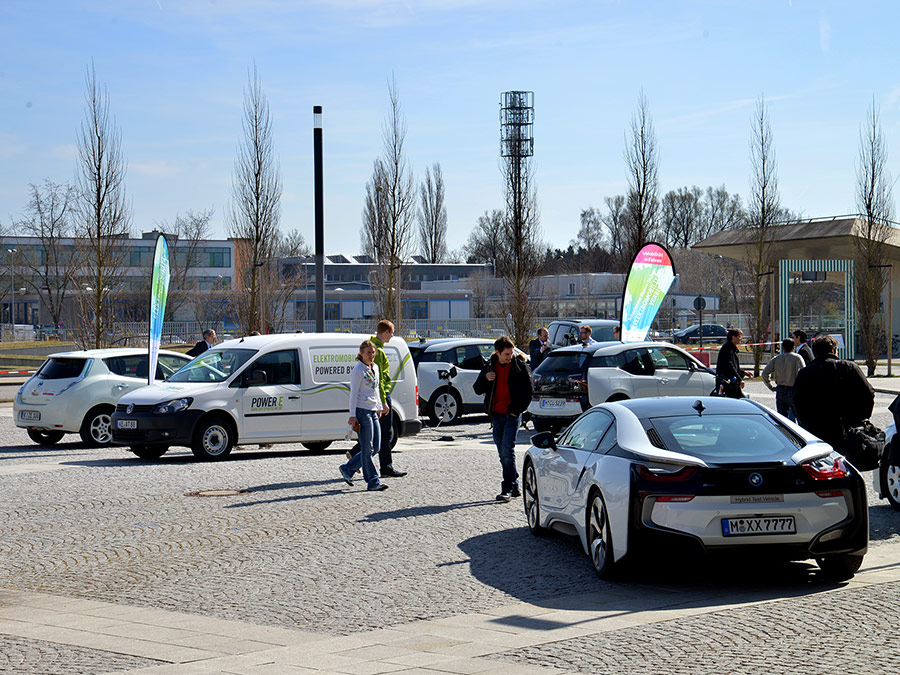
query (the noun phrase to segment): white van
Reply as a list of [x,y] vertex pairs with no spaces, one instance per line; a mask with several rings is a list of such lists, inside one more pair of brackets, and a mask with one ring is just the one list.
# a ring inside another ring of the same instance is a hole
[[[294,333],[248,337],[226,341],[203,353],[165,381],[121,397],[112,418],[113,443],[127,445],[137,456],[148,459],[161,457],[171,446],[187,446],[200,459],[222,459],[238,444],[264,444],[300,442],[309,449],[320,450],[345,437],[349,415],[349,375],[355,365],[360,343],[371,336],[363,334],[323,333],[298,334]],[[396,337],[384,346],[395,384],[391,396],[394,415],[394,437],[419,433],[417,377],[406,341]]]

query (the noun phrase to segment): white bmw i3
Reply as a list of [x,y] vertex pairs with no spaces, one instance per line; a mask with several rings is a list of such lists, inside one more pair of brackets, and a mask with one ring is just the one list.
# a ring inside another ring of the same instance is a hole
[[648,551],[674,553],[680,548],[702,553],[724,552],[755,553],[783,560],[815,559],[825,574],[836,579],[848,579],[859,569],[868,546],[868,512],[864,482],[858,471],[828,445],[766,407],[746,399],[675,397],[642,399],[600,404],[583,413],[556,440],[550,431],[536,434],[523,462],[523,499],[528,526],[535,535],[547,528],[578,535],[599,576],[607,577],[628,558]]

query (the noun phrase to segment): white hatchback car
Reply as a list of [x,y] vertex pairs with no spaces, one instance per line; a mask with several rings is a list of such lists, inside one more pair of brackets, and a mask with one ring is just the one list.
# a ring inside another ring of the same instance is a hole
[[[149,362],[147,349],[127,348],[113,348],[58,353],[50,355],[32,377],[18,390],[14,404],[14,419],[17,426],[26,429],[30,439],[41,445],[48,446],[59,442],[66,433],[79,433],[83,442],[89,446],[106,446],[112,441],[110,419],[119,398],[129,392],[147,385]],[[160,380],[164,379],[192,360],[184,354],[160,350],[155,378]]]

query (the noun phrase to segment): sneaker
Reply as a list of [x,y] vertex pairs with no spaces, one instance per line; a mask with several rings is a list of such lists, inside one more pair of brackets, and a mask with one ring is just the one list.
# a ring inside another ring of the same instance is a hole
[[367,491],[382,491],[388,489],[389,485],[382,483],[377,484],[379,485],[367,487]]
[[340,475],[343,479],[349,486],[353,486],[352,475],[345,469],[342,464],[339,468]]
[[403,471],[396,470],[393,466],[388,466],[386,469],[382,469],[380,473],[381,477],[395,477],[399,478],[407,475],[407,472]]
[[501,502],[507,503],[511,501],[511,494],[507,492],[502,492],[495,497],[496,501]]
[[510,494],[512,498],[517,498],[521,496],[521,493],[519,488],[516,484],[512,489]]

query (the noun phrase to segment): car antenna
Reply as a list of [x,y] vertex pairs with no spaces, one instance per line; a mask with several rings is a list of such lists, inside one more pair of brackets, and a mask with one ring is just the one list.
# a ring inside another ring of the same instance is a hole
[[698,399],[693,403],[692,408],[698,412],[698,416],[702,416],[703,411],[706,409],[702,401]]

